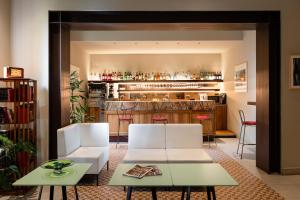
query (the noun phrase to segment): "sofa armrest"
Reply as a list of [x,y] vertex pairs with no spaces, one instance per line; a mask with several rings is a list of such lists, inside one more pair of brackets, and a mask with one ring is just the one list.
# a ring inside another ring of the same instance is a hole
[[80,136],[78,130],[77,124],[73,124],[59,129],[57,131],[57,147],[58,157],[64,157],[76,150],[76,149],[80,147]]

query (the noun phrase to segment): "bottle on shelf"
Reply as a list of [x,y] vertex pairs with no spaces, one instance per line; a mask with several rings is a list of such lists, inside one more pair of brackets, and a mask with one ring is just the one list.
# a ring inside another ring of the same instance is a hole
[[105,69],[102,75],[102,78],[105,82],[107,80],[107,76],[106,71]]

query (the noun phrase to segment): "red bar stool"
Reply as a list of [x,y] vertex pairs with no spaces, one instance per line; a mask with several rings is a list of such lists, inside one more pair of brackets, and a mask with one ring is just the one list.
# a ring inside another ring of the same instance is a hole
[[237,150],[236,154],[237,153],[238,155],[240,146],[241,144],[242,146],[240,158],[242,159],[243,153],[243,149],[245,145],[257,145],[255,144],[245,144],[245,137],[246,131],[246,127],[255,127],[256,125],[256,121],[246,121],[245,119],[245,115],[243,111],[244,110],[238,110],[241,122],[240,136]]
[[118,143],[119,145],[120,129],[121,122],[127,122],[128,124],[128,125],[132,123],[134,123],[133,118],[133,112],[132,114],[134,107],[135,109],[135,106],[128,108],[127,109],[123,103],[122,102],[120,109],[117,110],[118,120],[118,131],[116,147],[117,148]]
[[[199,120],[200,124],[204,125],[203,124],[203,123],[205,120],[209,120],[211,118],[207,115],[198,115],[193,118]],[[208,138],[209,148],[210,146],[210,136],[213,136],[214,137],[214,141],[216,145],[217,145],[215,137],[215,134],[207,133],[203,133],[204,136],[205,134]]]
[[153,111],[155,112],[151,118],[151,122],[154,123],[160,123],[167,124],[168,122],[168,118],[165,116],[161,114],[162,108],[162,102],[160,106],[159,104],[158,102],[153,102]]
[[168,119],[166,117],[159,115],[154,115],[154,117],[153,115],[151,119],[152,123],[162,123],[167,124],[168,123]]

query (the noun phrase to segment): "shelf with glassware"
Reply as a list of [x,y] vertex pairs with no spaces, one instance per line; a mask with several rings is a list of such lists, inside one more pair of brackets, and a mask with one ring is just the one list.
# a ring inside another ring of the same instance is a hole
[[118,72],[109,69],[103,71],[105,72],[101,73],[90,73],[88,80],[95,81],[108,81],[112,82],[117,81],[170,81],[168,80],[175,81],[189,81],[193,80],[197,81],[198,80],[215,81],[222,80],[222,75],[221,71],[209,72],[199,71],[201,72],[187,72],[185,71],[169,73],[170,72],[143,72],[139,71],[133,72],[135,71]]
[[[36,147],[37,140],[36,135],[37,123],[36,119],[37,105],[37,84],[36,80],[30,79],[16,78],[12,79],[6,78],[0,78],[0,134],[5,136],[9,139],[15,144],[16,148],[16,160],[14,161],[18,167],[22,175],[27,173],[36,166],[36,156],[34,151]],[[30,155],[30,151],[32,151]]]

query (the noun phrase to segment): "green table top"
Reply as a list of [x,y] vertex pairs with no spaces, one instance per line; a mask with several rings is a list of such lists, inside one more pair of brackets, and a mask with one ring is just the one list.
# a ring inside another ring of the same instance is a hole
[[171,173],[174,186],[234,186],[239,185],[228,173],[220,164],[214,163],[192,163],[186,164],[182,163],[180,164],[169,164],[169,168]]
[[123,163],[118,165],[109,183],[110,186],[133,186],[137,187],[150,186],[148,187],[155,186],[172,186],[172,179],[169,171],[168,164],[153,164],[149,163],[145,164],[139,164],[143,166],[150,165],[155,165],[162,171],[162,175],[156,176],[150,176],[144,177],[141,179],[125,176],[123,174],[133,167],[136,164],[127,164]]
[[54,171],[51,169],[46,169],[39,167],[29,173],[15,182],[14,181],[13,186],[41,186],[39,185],[46,186],[72,186],[76,185],[83,176],[88,170],[91,166],[91,164],[89,163],[77,163],[65,168],[68,172],[69,173],[65,175],[60,177],[52,177],[50,174]]
[[154,176],[144,177],[140,179],[124,176],[123,173],[127,172],[131,168],[138,163],[132,164],[121,163],[119,164],[112,177],[109,183],[110,186],[161,186],[234,186],[239,185],[228,173],[220,164],[212,163],[179,163],[173,164],[169,163],[165,164],[152,164],[154,163],[140,164],[141,166],[148,165],[156,165],[162,172],[162,176]]

